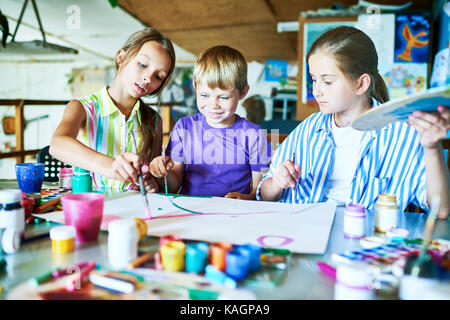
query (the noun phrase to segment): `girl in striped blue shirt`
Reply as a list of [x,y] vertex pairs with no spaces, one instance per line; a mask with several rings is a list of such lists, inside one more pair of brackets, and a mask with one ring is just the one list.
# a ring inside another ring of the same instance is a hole
[[409,123],[398,122],[390,124],[379,130],[359,131],[353,129],[350,124],[365,111],[389,100],[386,86],[377,69],[378,58],[374,44],[366,34],[354,27],[338,27],[323,34],[312,46],[306,57],[313,81],[313,93],[321,112],[313,114],[303,121],[288,137],[274,154],[269,172],[263,178],[258,187],[257,196],[259,200],[306,203],[334,200],[340,205],[351,203],[361,204],[372,210],[380,192],[395,194],[402,211],[410,202],[428,211],[433,196],[438,195],[442,198],[438,218],[447,218],[449,210],[449,172],[446,166],[440,140],[446,136],[450,125],[450,109],[440,105],[436,114],[415,111],[409,118]]

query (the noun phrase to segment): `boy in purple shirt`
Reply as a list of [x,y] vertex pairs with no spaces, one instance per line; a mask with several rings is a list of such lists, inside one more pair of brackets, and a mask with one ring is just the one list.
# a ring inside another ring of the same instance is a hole
[[215,46],[204,51],[200,54],[194,66],[193,81],[197,96],[197,106],[200,113],[180,119],[173,128],[165,157],[157,157],[150,163],[150,171],[154,177],[161,178],[166,174],[169,192],[174,193],[178,192],[181,186],[180,194],[192,195],[224,196],[230,198],[247,199],[256,199],[256,189],[264,172],[270,166],[271,149],[265,130],[261,130],[258,126],[235,114],[238,102],[246,96],[249,88],[247,81],[247,64],[245,59],[239,51],[226,46]]

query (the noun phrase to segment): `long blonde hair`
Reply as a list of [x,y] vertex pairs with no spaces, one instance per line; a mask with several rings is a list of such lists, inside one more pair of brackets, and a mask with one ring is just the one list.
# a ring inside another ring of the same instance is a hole
[[[174,71],[176,58],[174,49],[171,40],[155,29],[151,28],[146,28],[132,34],[127,40],[122,48],[124,52],[124,61],[123,65],[126,65],[139,51],[144,44],[150,41],[154,41],[160,44],[167,51],[170,56],[172,61],[171,66],[167,75],[160,87],[151,93],[150,96],[156,96],[158,99],[158,106],[161,100],[161,96],[163,89],[167,87]],[[157,133],[157,126],[156,126],[158,119],[161,120],[157,112],[140,100],[141,108],[140,106],[143,141],[143,146],[140,153],[140,156],[144,162],[149,162],[155,157],[160,155],[162,141],[156,141]],[[116,67],[117,73],[120,72],[120,67],[116,61]],[[162,138],[162,133],[160,135]]]
[[321,50],[330,54],[337,61],[338,67],[344,74],[352,80],[358,79],[362,74],[366,73],[370,76],[371,82],[366,94],[370,104],[372,103],[370,98],[374,98],[380,102],[383,103],[389,100],[388,90],[384,81],[378,71],[378,57],[375,46],[371,39],[362,31],[353,27],[341,26],[328,31],[321,35],[313,44],[306,57],[308,63],[311,55]]

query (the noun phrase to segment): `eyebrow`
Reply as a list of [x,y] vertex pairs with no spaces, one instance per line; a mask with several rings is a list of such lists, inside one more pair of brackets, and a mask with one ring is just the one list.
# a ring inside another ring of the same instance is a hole
[[[325,76],[337,77],[337,75],[331,74],[323,74],[319,76],[322,77],[327,77]],[[311,73],[310,74],[313,78],[314,75]]]

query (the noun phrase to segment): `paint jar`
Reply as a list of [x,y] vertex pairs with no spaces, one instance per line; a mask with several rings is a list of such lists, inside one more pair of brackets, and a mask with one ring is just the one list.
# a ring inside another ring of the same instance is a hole
[[130,262],[136,259],[138,255],[138,238],[139,236],[135,220],[129,219],[119,219],[111,221],[108,225],[108,256],[110,265],[114,268],[119,269],[126,268]]
[[21,233],[17,230],[10,228],[6,229],[5,229],[2,235],[1,241],[2,245],[2,249],[5,253],[10,254],[16,253],[19,249],[20,247],[21,237]]
[[250,268],[250,254],[248,254],[248,251],[243,250],[239,250],[239,247],[238,247],[226,253],[226,269],[225,271],[229,276],[238,281],[245,279],[248,276]]
[[91,192],[92,193],[87,193],[67,194],[62,196],[61,201],[65,219],[65,224],[74,226],[76,231],[76,240],[79,242],[84,242],[97,241],[103,216],[104,201],[105,197],[103,194]]
[[366,215],[365,213],[365,209],[364,205],[354,204],[347,205],[345,210],[344,217],[343,231],[346,238],[355,239],[359,239],[365,236],[365,219]]
[[228,243],[224,242],[216,242],[218,243],[213,243],[210,247],[210,263],[218,270],[225,272],[226,260],[226,253],[232,249],[232,245]]
[[260,267],[261,261],[260,257],[262,252],[262,247],[254,244],[243,244],[245,245],[240,245],[238,248],[242,253],[248,255],[250,258],[250,265],[249,272],[252,273],[258,271]]
[[369,263],[362,261],[341,261],[337,263],[336,270],[336,280],[334,294],[335,300],[370,300],[374,299],[375,293],[375,289],[373,285],[374,282],[375,270]]
[[162,265],[164,270],[169,271],[183,271],[185,268],[185,259],[186,245],[181,241],[172,241],[165,244],[160,248],[161,259]]
[[24,231],[25,227],[25,213],[24,209],[21,204],[22,198],[22,194],[20,190],[12,189],[5,190],[0,190],[0,228],[17,230],[20,233]]
[[52,251],[55,253],[65,253],[74,251],[75,245],[75,234],[76,232],[74,226],[59,226],[51,228],[49,233],[52,245]]
[[140,241],[146,236],[147,236],[148,227],[147,224],[143,219],[139,218],[133,218],[134,222],[135,221],[138,232],[138,241]]
[[186,272],[199,273],[204,272],[207,262],[209,247],[207,243],[201,242],[196,243],[191,243],[187,244],[186,249]]
[[382,193],[378,195],[378,199],[375,205],[374,225],[375,231],[379,232],[384,233],[393,227],[396,228],[398,224],[399,207],[397,203],[396,195]]
[[61,168],[58,175],[59,175],[59,185],[61,188],[68,189],[72,189],[72,181],[73,173],[72,168]]
[[15,165],[16,176],[19,186],[20,190],[24,193],[33,193],[40,192],[41,190],[44,177],[45,169],[45,163],[21,163]]
[[84,169],[78,168],[75,167],[72,179],[72,193],[77,193],[92,192],[92,178],[90,172]]

